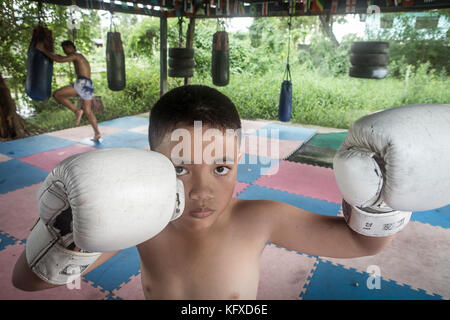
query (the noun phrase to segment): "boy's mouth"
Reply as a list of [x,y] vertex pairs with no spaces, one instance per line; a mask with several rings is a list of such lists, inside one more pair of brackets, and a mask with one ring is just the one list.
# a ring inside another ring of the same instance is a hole
[[203,208],[197,208],[190,211],[189,212],[190,216],[194,217],[195,218],[205,218],[211,215],[214,211],[213,209],[205,207],[201,207]]

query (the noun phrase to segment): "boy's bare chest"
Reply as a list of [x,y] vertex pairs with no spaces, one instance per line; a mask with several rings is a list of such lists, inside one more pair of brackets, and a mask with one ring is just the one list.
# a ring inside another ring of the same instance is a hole
[[193,245],[167,241],[162,244],[155,245],[150,243],[138,246],[141,257],[141,275],[143,288],[145,296],[150,299],[255,299],[259,280],[259,258],[261,250],[261,246],[256,239],[254,240],[236,237],[224,237],[222,241],[213,241],[199,245]]
[[91,74],[90,73],[90,66],[87,60],[83,57],[80,57],[73,62],[76,74],[79,76],[84,76],[90,78]]

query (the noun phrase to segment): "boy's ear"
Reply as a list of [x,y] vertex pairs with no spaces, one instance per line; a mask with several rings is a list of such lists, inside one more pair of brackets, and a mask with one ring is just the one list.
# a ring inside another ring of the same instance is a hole
[[238,157],[238,165],[241,161],[242,155],[242,152],[239,152]]

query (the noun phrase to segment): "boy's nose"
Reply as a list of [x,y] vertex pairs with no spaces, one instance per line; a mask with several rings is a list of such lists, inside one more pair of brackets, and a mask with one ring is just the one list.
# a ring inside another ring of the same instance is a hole
[[189,195],[192,200],[211,200],[213,197],[211,190],[209,187],[210,186],[202,185],[194,185],[192,189],[191,190]]
[[189,195],[192,200],[211,200],[213,197],[213,195],[210,184],[204,179],[198,178],[200,179],[195,179],[195,181],[193,181],[192,188],[190,191]]
[[212,199],[213,197],[211,193],[203,189],[201,190],[197,189],[193,189],[190,194],[190,198],[193,200],[202,201],[207,201]]

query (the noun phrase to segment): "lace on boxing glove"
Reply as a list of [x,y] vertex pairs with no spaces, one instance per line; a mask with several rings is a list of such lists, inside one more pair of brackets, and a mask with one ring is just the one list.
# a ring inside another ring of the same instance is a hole
[[73,238],[73,230],[72,211],[70,207],[62,185],[60,181],[52,182],[49,177],[44,183],[39,192],[39,212],[49,215],[51,211],[52,218],[46,222],[40,217],[31,230],[26,243],[26,256],[29,266],[36,275],[43,280],[52,284],[59,285],[70,283],[81,275],[101,254],[100,252],[74,251],[75,245]]

